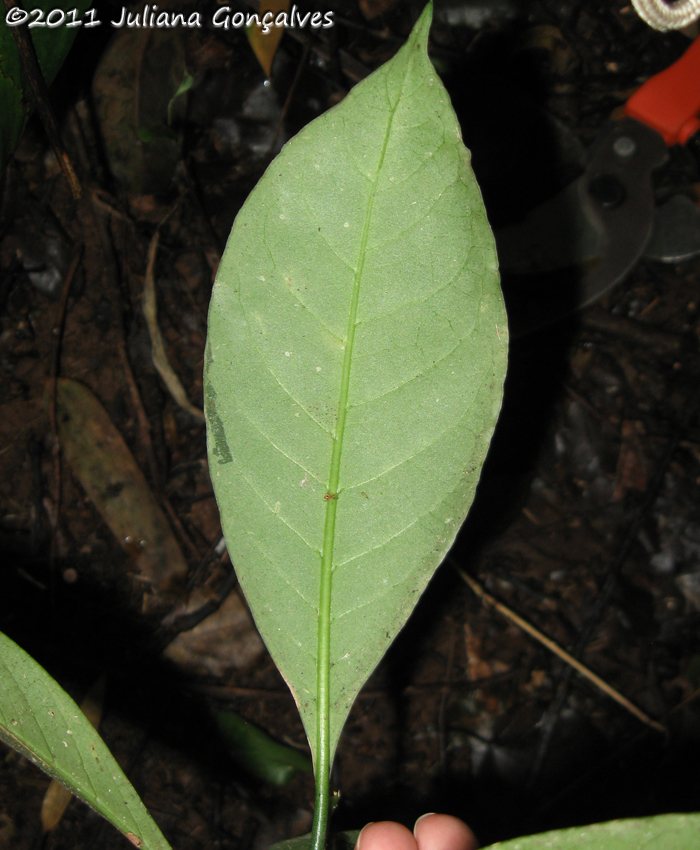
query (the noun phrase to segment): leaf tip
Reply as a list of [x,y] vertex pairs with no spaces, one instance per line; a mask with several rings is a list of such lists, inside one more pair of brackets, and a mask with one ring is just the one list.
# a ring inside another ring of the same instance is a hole
[[433,0],[429,0],[414,27],[412,35],[417,45],[424,46],[427,50],[428,37],[432,21],[433,13]]

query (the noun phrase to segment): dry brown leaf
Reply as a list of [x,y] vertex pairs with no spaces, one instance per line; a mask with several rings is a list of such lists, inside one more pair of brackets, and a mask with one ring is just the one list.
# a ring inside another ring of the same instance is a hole
[[[195,675],[223,676],[235,670],[247,668],[257,660],[264,650],[264,646],[250,615],[236,593],[230,593],[220,608],[192,629],[182,633],[166,648],[164,655],[183,669]],[[186,608],[175,612],[177,615],[198,609],[207,600],[206,591],[197,590],[191,597]]]
[[[272,63],[284,31],[284,26],[271,26],[267,33],[263,33],[263,26],[253,24],[246,29],[247,36],[253,50],[265,73],[266,77],[270,77]],[[275,19],[281,13],[288,13],[289,7],[289,0],[261,0],[259,13],[261,22],[267,13],[272,13]]]
[[148,262],[143,297],[143,311],[147,324],[152,345],[152,356],[154,364],[157,370],[175,401],[184,409],[200,422],[204,422],[204,414],[190,402],[183,386],[168,360],[163,340],[158,323],[154,273],[154,268],[159,238],[159,231],[157,230],[150,243],[148,255]]
[[177,588],[187,572],[187,564],[162,510],[158,504],[128,447],[97,398],[84,385],[69,379],[58,379],[56,391],[57,419],[60,445],[77,479],[124,549],[134,557],[139,573],[161,592]]

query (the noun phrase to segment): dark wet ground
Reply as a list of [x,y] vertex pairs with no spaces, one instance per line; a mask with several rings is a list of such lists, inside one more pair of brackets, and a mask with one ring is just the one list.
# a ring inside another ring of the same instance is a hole
[[[65,313],[59,373],[90,386],[125,439],[161,503],[168,503],[194,585],[214,594],[226,579],[228,565],[206,555],[221,536],[207,473],[203,426],[174,403],[153,366],[149,336],[141,309],[149,243],[164,216],[155,271],[159,323],[171,363],[194,405],[202,404],[201,371],[211,279],[234,216],[277,146],[393,53],[417,16],[419,4],[403,3],[369,21],[349,2],[335,6],[340,21],[307,44],[285,34],[268,88],[241,32],[128,33],[110,55],[107,32],[84,33],[52,93],[87,199],[73,201],[38,124],[31,124],[6,176],[0,237],[0,628],[35,656],[78,700],[103,671],[108,689],[101,732],[174,848],[264,848],[273,840],[308,831],[313,801],[313,781],[302,774],[281,790],[252,779],[224,755],[209,720],[211,709],[232,708],[285,743],[306,746],[293,699],[254,634],[234,590],[223,625],[229,662],[203,661],[187,643],[163,662],[156,632],[170,601],[151,597],[143,614],[143,583],[66,463],[61,465],[59,517],[52,427],[43,402],[45,378],[54,369],[61,286],[74,243],[84,247]],[[700,809],[700,700],[691,701],[700,686],[700,424],[698,416],[700,260],[674,265],[644,261],[608,297],[569,320],[513,343],[503,411],[475,504],[451,556],[489,592],[575,656],[669,733],[663,735],[630,713],[473,594],[450,563],[442,566],[411,620],[356,702],[339,747],[333,780],[343,793],[334,821],[344,829],[387,817],[411,823],[423,811],[447,811],[469,820],[484,843],[532,831],[620,817]],[[433,33],[433,54],[453,98],[494,225],[510,222],[576,175],[583,148],[634,87],[675,60],[690,43],[686,35],[651,32],[623,2],[572,2],[508,4],[466,27],[467,6],[446,4]],[[6,750],[0,772],[0,848],[127,847],[127,841],[75,801],[55,831],[42,839],[37,817],[48,780],[20,757]],[[157,139],[158,150],[133,142],[138,127],[158,131],[157,116],[187,69],[196,79],[174,134]],[[700,179],[695,163],[678,153],[663,176],[664,185],[686,187]],[[27,272],[55,264],[56,279]]]

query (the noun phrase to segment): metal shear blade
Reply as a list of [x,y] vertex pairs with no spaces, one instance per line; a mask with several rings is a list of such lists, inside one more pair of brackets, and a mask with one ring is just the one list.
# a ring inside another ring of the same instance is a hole
[[525,320],[515,315],[516,327],[522,324],[521,334],[536,329],[595,301],[624,278],[644,254],[654,229],[655,205],[651,172],[666,161],[668,153],[664,140],[657,132],[633,119],[627,118],[607,124],[590,152],[590,160],[582,176],[557,195],[534,210],[520,223],[499,230],[495,233],[507,301],[521,301],[528,296],[513,291],[524,286],[536,298],[536,288],[525,282],[535,272],[540,275],[568,268],[579,268],[573,279],[574,293],[565,293],[558,306],[551,301],[555,288],[545,285],[541,294],[548,304],[528,304]]

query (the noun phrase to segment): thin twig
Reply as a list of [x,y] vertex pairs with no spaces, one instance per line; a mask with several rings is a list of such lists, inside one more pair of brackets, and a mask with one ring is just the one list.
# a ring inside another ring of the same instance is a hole
[[50,375],[48,379],[49,385],[49,415],[52,434],[52,449],[54,457],[54,520],[52,524],[49,564],[52,578],[55,560],[60,509],[61,503],[61,461],[56,406],[57,382],[60,371],[60,363],[61,347],[65,325],[68,297],[71,285],[82,258],[83,248],[82,244],[76,244],[73,249],[73,254],[70,266],[65,276],[58,309],[56,325],[51,329],[54,336]]
[[[116,268],[116,256],[111,232],[106,221],[107,215],[117,218],[133,230],[133,221],[118,208],[118,201],[104,190],[93,186],[90,192],[91,204],[86,209],[99,236],[104,256],[104,265],[116,295],[119,315],[117,347],[128,390],[137,419],[142,446],[146,455],[152,488],[167,514],[178,542],[186,549],[193,560],[200,561],[201,554],[185,529],[164,492],[163,479],[156,457],[150,425],[128,355],[126,343],[126,312],[130,309],[123,304],[121,296],[122,290]],[[74,112],[73,132],[77,140],[81,141],[81,128],[79,118]],[[78,149],[87,158],[84,145],[78,144]],[[86,159],[85,166],[90,174],[90,163]],[[161,224],[169,218],[171,212]]]
[[439,753],[438,757],[440,772],[444,775],[446,768],[446,730],[445,717],[448,698],[451,690],[451,679],[454,662],[455,652],[455,628],[454,621],[450,619],[450,637],[447,662],[445,676],[445,682],[441,689],[438,713],[438,743]]
[[122,367],[133,406],[136,412],[142,444],[145,450],[153,489],[158,491],[161,483],[161,477],[154,450],[151,434],[150,424],[144,408],[128,355],[124,333],[123,323],[121,321],[118,339],[118,348]]
[[648,351],[655,351],[660,350],[665,356],[677,356],[682,353],[687,341],[685,337],[659,328],[653,324],[619,316],[614,316],[602,310],[587,310],[582,313],[581,320],[586,330],[612,335],[621,339],[643,347]]
[[44,510],[44,499],[41,469],[42,447],[38,441],[31,437],[27,444],[27,454],[29,455],[31,471],[34,516],[32,525],[31,544],[32,553],[37,553],[43,538],[42,517]]
[[487,593],[481,585],[460,568],[456,567],[459,574],[476,595],[522,629],[586,678],[642,722],[666,735],[667,730],[663,725],[651,718],[588,668],[537,629],[506,606]]
[[194,611],[180,614],[165,625],[160,632],[159,651],[164,650],[180,633],[190,631],[218,610],[226,600],[237,583],[236,571],[231,567],[229,572],[221,586],[213,596],[208,599]]
[[109,215],[119,219],[127,224],[132,225],[133,223],[129,216],[115,206],[116,200],[111,197],[104,189],[98,188],[93,188],[91,194],[93,204]]
[[[581,657],[608,605],[617,586],[620,574],[644,520],[655,503],[661,491],[667,470],[683,438],[700,410],[700,394],[696,393],[686,406],[675,434],[667,444],[665,452],[650,481],[642,504],[627,526],[620,545],[601,590],[594,603],[580,634],[573,653],[574,657]],[[530,775],[530,784],[532,784],[544,759],[552,739],[558,718],[566,700],[573,669],[570,665],[565,669],[558,686],[556,695],[546,712],[541,723],[542,733],[536,757],[533,763]]]
[[[594,776],[609,765],[619,763],[622,754],[641,741],[649,732],[648,726],[610,753],[602,760],[583,773],[578,776],[555,795],[547,798],[540,808],[533,812],[533,816],[538,816],[551,809],[556,809],[567,796],[581,788]],[[663,715],[661,719],[666,721],[677,712],[688,705],[700,696],[700,687]]]
[[[107,262],[116,294],[120,316],[118,324],[118,351],[127,386],[136,415],[142,445],[145,451],[150,477],[151,485],[167,513],[172,527],[181,545],[184,545],[194,560],[200,560],[200,553],[188,535],[163,491],[163,482],[156,456],[151,433],[151,428],[133,372],[127,351],[124,309],[120,297],[120,289],[114,268],[114,263]],[[110,205],[103,204],[96,191],[91,192],[92,204],[92,215],[97,224],[105,257],[114,256],[110,235],[104,220],[104,214],[114,215],[130,225],[131,221]]]
[[183,159],[181,162],[182,173],[186,190],[188,191],[191,199],[195,206],[199,218],[203,224],[206,231],[206,235],[220,260],[225,246],[222,242],[209,216],[206,211],[202,194],[196,175],[189,166],[187,159]]
[[[150,425],[131,366],[128,355],[122,322],[122,330],[119,341],[120,356],[134,406],[136,410],[143,442],[146,449],[153,487],[169,517],[170,523],[179,541],[188,551],[190,557],[196,561],[200,560],[201,554],[186,531],[170,502],[164,492],[162,477],[157,463],[152,440]],[[157,230],[149,249],[149,255],[147,277],[152,277],[159,230]],[[175,208],[162,220],[161,225],[169,218]]]
[[248,697],[256,699],[264,698],[280,698],[287,699],[291,697],[290,690],[275,690],[269,689],[251,688],[240,686],[219,686],[213,685],[193,683],[189,685],[189,690],[217,698],[226,699],[233,697]]
[[[341,65],[341,69],[345,76],[355,84],[368,77],[372,70],[353,57],[350,53],[342,49],[338,53]],[[302,30],[289,28],[286,32],[287,36],[304,45],[309,44],[315,55],[325,63],[331,63],[331,53],[326,44],[313,38]]]
[[[145,451],[152,487],[158,493],[162,487],[162,478],[153,443],[150,424],[133,371],[129,357],[126,343],[127,333],[127,313],[131,314],[129,303],[124,304],[122,297],[122,289],[118,276],[116,254],[111,232],[105,220],[106,214],[115,215],[111,208],[104,209],[95,192],[91,194],[93,214],[98,223],[98,228],[109,276],[114,290],[119,317],[118,326],[118,351],[131,401],[138,423],[141,443]],[[119,216],[130,228],[134,224],[127,218]]]
[[[29,82],[35,99],[37,111],[42,124],[52,146],[60,166],[69,183],[73,196],[76,200],[80,198],[82,194],[80,183],[62,141],[56,120],[51,107],[47,86],[40,68],[32,40],[24,23],[12,28],[22,67]],[[20,5],[13,0],[4,0],[5,9],[8,13],[13,9],[21,9]]]
[[[155,492],[162,491],[162,478],[157,461],[151,433],[151,428],[131,366],[126,345],[126,323],[125,308],[121,295],[122,290],[118,278],[116,256],[111,234],[105,219],[105,215],[115,215],[132,228],[133,223],[126,217],[119,214],[109,205],[106,209],[95,191],[91,193],[92,207],[92,216],[98,232],[103,251],[106,270],[116,296],[116,305],[119,313],[118,330],[118,351],[128,390],[138,423],[141,442],[146,454],[151,484]],[[126,310],[130,310],[127,303]]]
[[128,356],[124,334],[123,322],[121,322],[118,343],[119,354],[133,406],[136,412],[142,444],[145,449],[153,489],[159,499],[168,516],[172,528],[180,544],[184,546],[193,560],[199,560],[201,556],[199,551],[184,528],[172,505],[164,492],[162,478],[156,457],[151,435],[151,428],[131,366]]
[[221,541],[221,533],[210,546],[205,554],[201,558],[199,563],[193,571],[188,579],[187,586],[188,591],[192,589],[199,580],[202,573],[213,559],[215,557]]
[[310,41],[307,41],[303,48],[302,56],[298,64],[296,72],[283,106],[270,147],[268,151],[268,155],[271,159],[274,155],[275,148],[289,108],[300,78],[302,72],[306,64],[311,47]]
[[198,548],[192,540],[184,527],[166,494],[162,492],[159,494],[164,508],[169,518],[174,531],[179,539],[180,543],[184,545],[192,559],[197,562],[201,561],[202,555]]

